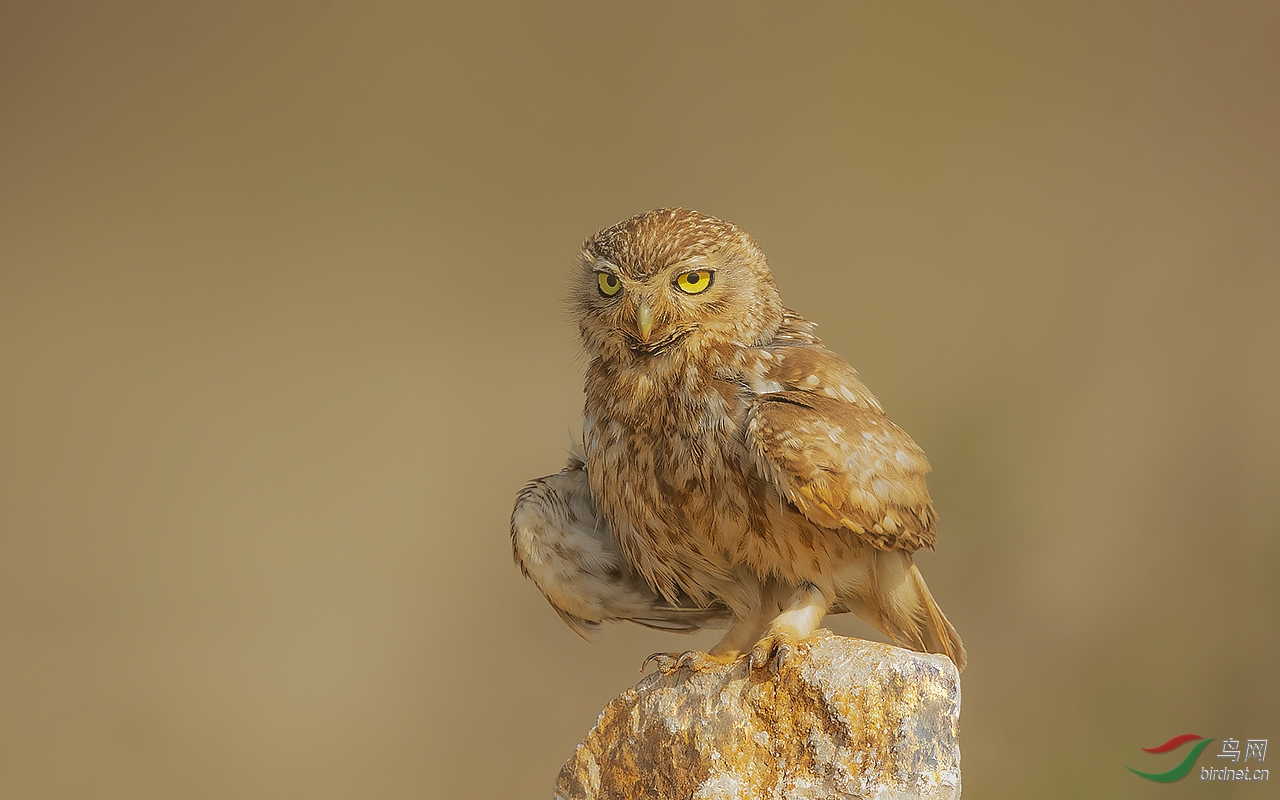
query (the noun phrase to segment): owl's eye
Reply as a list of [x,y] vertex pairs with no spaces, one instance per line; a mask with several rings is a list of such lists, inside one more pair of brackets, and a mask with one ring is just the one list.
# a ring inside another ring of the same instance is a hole
[[679,289],[688,294],[697,294],[703,292],[714,283],[714,272],[709,270],[698,270],[681,274],[676,280],[676,284]]
[[598,273],[598,285],[600,293],[607,297],[615,296],[621,289],[621,284],[617,276],[610,273]]

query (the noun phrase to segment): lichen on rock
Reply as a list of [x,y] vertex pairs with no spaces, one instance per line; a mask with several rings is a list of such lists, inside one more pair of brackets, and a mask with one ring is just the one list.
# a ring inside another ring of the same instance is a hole
[[745,658],[725,667],[652,674],[611,701],[560,773],[555,786],[555,800],[630,800],[637,798],[716,800],[871,798],[878,800],[954,800],[960,797],[960,756],[957,737],[960,705],[959,674],[948,658],[820,632],[802,644],[777,675],[749,671]]

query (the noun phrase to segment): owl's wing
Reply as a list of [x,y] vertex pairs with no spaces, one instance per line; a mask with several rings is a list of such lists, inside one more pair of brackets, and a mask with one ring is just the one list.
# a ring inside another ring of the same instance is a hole
[[511,520],[512,552],[523,573],[533,581],[565,623],[585,639],[603,621],[626,620],[662,630],[690,632],[709,627],[723,627],[729,617],[725,606],[698,607],[689,602],[670,603],[653,590],[624,560],[606,520],[590,492],[585,469],[576,459],[563,472],[530,482],[518,496]]
[[878,549],[911,551],[933,547],[936,539],[936,517],[925,481],[929,466],[922,450],[884,414],[848,364],[822,347],[784,347],[773,350],[757,383],[762,390],[751,405],[746,422],[746,444],[757,471],[810,520],[829,529],[847,529]]

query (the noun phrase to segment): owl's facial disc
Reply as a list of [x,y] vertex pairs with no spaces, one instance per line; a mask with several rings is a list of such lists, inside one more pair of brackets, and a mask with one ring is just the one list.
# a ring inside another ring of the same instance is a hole
[[625,363],[703,353],[709,347],[741,347],[769,340],[782,322],[783,308],[763,253],[747,234],[730,223],[689,210],[667,208],[641,214],[603,230],[584,243],[572,300],[584,346],[593,356]]

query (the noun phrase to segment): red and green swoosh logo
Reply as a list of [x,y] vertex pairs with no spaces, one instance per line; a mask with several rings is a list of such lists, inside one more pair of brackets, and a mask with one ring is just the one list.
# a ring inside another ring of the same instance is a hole
[[1182,734],[1171,739],[1159,746],[1150,748],[1142,748],[1146,752],[1156,754],[1168,753],[1181,747],[1188,742],[1199,741],[1178,765],[1169,771],[1160,773],[1147,773],[1125,766],[1133,773],[1147,780],[1165,783],[1175,782],[1185,777],[1191,770],[1200,754],[1214,739],[1204,737],[1194,734]]

